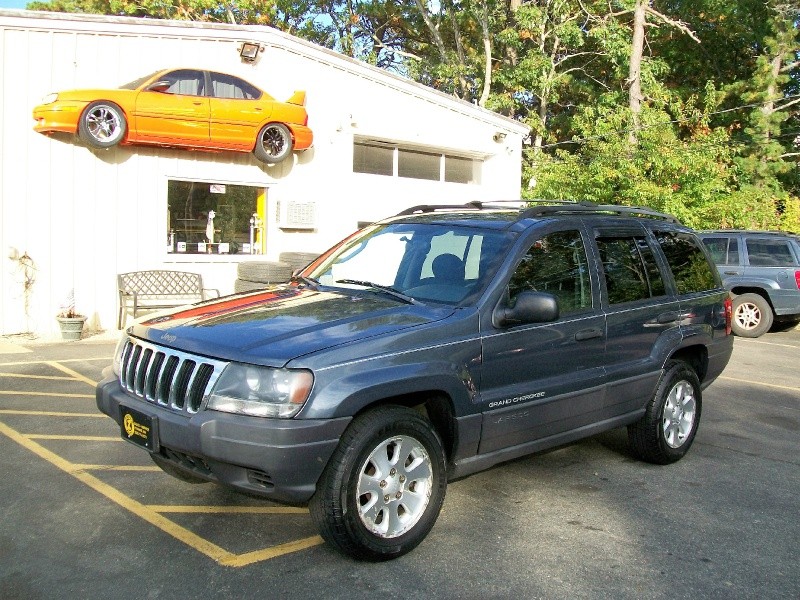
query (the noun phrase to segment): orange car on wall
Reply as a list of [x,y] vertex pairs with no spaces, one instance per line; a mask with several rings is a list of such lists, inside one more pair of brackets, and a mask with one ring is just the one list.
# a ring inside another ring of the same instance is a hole
[[305,92],[296,92],[285,102],[281,102],[241,78],[211,71],[191,69],[162,70],[114,89],[73,90],[51,94],[44,99],[42,104],[34,108],[35,130],[42,133],[61,132],[75,133],[86,144],[95,148],[107,148],[120,144],[146,144],[215,150],[251,152],[261,161],[272,164],[283,161],[294,151],[309,149],[313,141],[312,131],[308,127],[305,106]]

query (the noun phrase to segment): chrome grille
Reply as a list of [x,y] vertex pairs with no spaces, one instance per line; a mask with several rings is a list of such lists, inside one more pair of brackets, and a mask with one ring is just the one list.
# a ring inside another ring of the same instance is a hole
[[178,412],[195,413],[205,406],[204,402],[227,363],[163,347],[129,337],[121,354],[119,381],[123,389],[136,396],[151,403],[166,407]]

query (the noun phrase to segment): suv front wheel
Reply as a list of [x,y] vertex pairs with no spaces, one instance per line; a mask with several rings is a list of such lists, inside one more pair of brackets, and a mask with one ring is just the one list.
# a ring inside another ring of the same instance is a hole
[[735,334],[742,337],[755,338],[761,336],[769,330],[773,322],[773,316],[772,309],[768,301],[761,295],[754,293],[746,293],[735,297],[733,301],[733,310],[732,329]]
[[310,502],[310,513],[322,536],[327,542],[353,557],[371,560],[388,560],[409,552],[421,542],[432,528],[441,509],[446,489],[445,456],[440,438],[427,419],[417,412],[400,406],[385,406],[357,417],[348,427],[317,485],[317,490]]
[[696,373],[687,363],[680,361],[668,361],[661,379],[642,419],[628,427],[629,441],[634,454],[639,458],[648,462],[665,465],[678,461],[686,454],[694,439],[699,423],[702,405],[700,384]]

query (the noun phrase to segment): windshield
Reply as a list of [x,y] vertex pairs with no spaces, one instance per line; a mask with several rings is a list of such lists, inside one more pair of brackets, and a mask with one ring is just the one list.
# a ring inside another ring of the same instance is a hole
[[134,90],[138,89],[139,87],[158,73],[162,71],[156,71],[144,77],[139,78],[131,82],[121,85],[119,89],[123,89]]
[[360,289],[371,287],[379,291],[382,286],[403,294],[415,300],[456,304],[468,301],[480,294],[490,280],[513,240],[510,233],[468,227],[433,224],[396,223],[369,227],[345,243],[312,270],[303,273],[325,286]]

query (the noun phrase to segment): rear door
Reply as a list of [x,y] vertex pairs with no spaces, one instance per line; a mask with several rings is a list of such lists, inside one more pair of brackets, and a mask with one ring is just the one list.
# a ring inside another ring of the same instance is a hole
[[[597,276],[587,255],[588,236],[582,227],[558,225],[551,230],[538,233],[524,245],[525,250],[507,284],[505,305],[511,305],[516,295],[525,290],[551,293],[559,300],[560,316],[555,322],[495,327],[490,325],[482,337],[483,353],[480,400],[485,414],[479,453],[484,453],[548,437],[595,422],[603,405],[604,387],[605,317],[600,309]],[[487,322],[492,316],[484,316]]]
[[624,415],[643,408],[653,392],[661,373],[659,346],[676,347],[681,339],[679,302],[664,273],[665,267],[659,262],[652,237],[640,224],[628,222],[617,225],[606,223],[594,228],[595,243],[601,266],[602,300],[607,320],[606,366],[608,379],[608,387],[604,407],[606,419]]
[[270,117],[274,103],[258,89],[240,78],[221,73],[211,72],[210,125],[210,136],[214,145],[218,147],[252,149],[260,126]]

